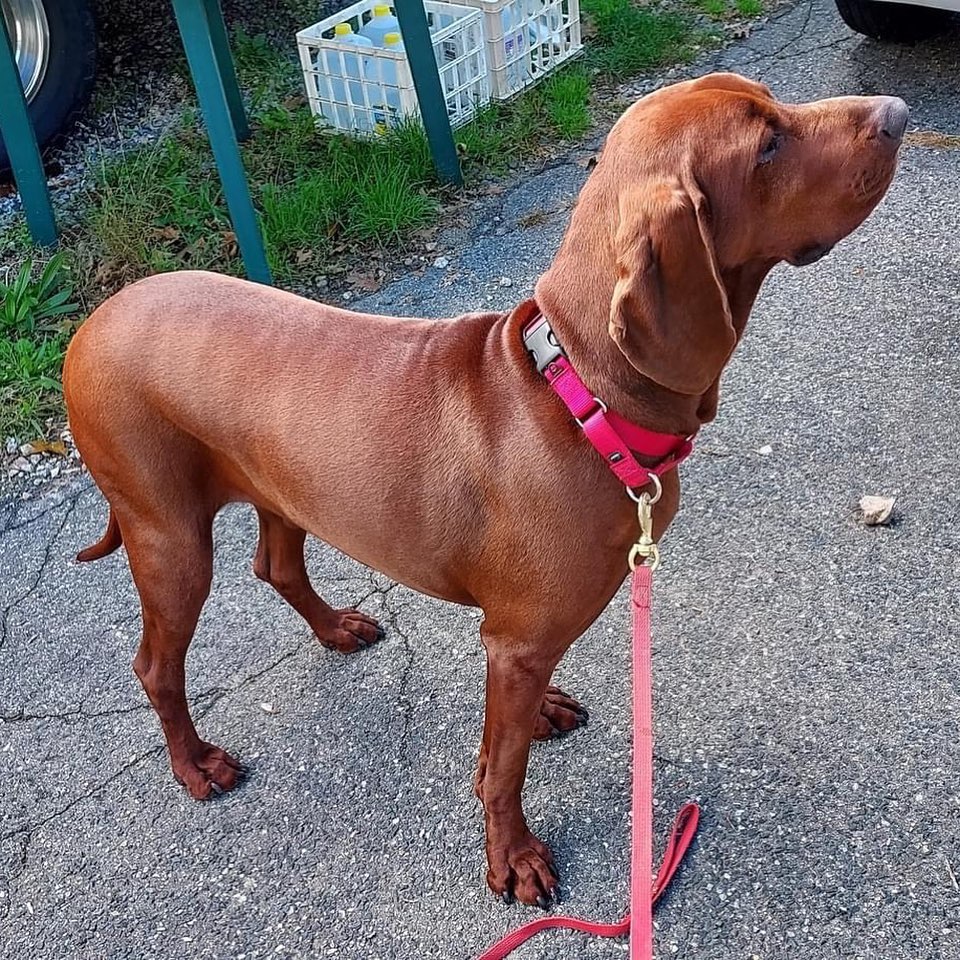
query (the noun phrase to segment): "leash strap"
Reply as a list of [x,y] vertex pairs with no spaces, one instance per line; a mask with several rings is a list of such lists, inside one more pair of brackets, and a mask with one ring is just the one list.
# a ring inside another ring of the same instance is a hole
[[504,960],[518,947],[542,931],[553,929],[568,929],[603,937],[620,937],[630,933],[630,960],[652,960],[653,929],[652,910],[674,876],[695,835],[699,819],[699,808],[694,804],[686,804],[680,811],[673,825],[661,866],[651,889],[652,866],[653,778],[652,681],[651,626],[650,620],[652,568],[643,563],[634,569],[631,588],[633,685],[633,749],[631,855],[631,908],[626,917],[615,923],[602,923],[561,916],[539,918],[515,930],[480,955],[476,960]]

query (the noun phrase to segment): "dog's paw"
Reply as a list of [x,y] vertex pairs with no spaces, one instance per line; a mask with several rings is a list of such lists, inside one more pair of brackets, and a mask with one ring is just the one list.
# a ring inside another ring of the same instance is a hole
[[211,744],[202,742],[187,757],[171,759],[171,764],[175,778],[186,787],[193,799],[204,800],[235,788],[242,778],[244,770],[242,765],[226,752]]
[[516,899],[529,906],[538,905],[545,910],[556,897],[558,880],[554,867],[553,857],[548,847],[527,830],[517,842],[504,845],[488,843],[487,852],[489,867],[487,878],[488,885],[495,895],[509,903]]
[[315,631],[318,639],[324,647],[346,654],[357,652],[383,639],[384,631],[377,621],[366,614],[354,609],[344,609],[332,612],[330,623]]
[[550,686],[545,693],[535,725],[533,736],[533,740],[550,740],[587,724],[589,717],[587,711],[575,700],[556,687]]

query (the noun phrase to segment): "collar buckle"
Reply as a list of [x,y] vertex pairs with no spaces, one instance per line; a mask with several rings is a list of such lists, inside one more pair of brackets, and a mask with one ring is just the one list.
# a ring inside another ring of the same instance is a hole
[[541,322],[523,332],[524,346],[531,355],[540,374],[555,360],[566,355],[549,323],[545,317],[541,317]]

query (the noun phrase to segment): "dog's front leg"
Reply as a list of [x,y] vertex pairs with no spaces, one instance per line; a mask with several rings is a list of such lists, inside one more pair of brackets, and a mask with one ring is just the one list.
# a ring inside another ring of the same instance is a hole
[[484,805],[488,867],[487,882],[494,893],[509,902],[514,896],[525,904],[546,906],[557,883],[552,854],[528,829],[521,806],[521,792],[525,777],[531,739],[555,661],[534,644],[483,629],[482,634],[487,653],[487,677],[485,723],[475,790]]

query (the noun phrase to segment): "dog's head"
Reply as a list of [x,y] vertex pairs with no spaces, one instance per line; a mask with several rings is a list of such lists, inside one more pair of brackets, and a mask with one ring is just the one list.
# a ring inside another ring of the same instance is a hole
[[558,258],[536,292],[548,313],[571,281],[556,277],[557,268],[571,269],[570,255],[580,263],[596,260],[595,281],[610,289],[608,332],[627,359],[644,376],[675,393],[701,396],[713,386],[735,346],[762,278],[779,260],[801,265],[815,262],[861,223],[878,203],[892,180],[908,114],[904,101],[889,97],[845,97],[798,105],[778,103],[766,86],[731,74],[716,74],[664,88],[632,105],[615,125],[580,200]]

